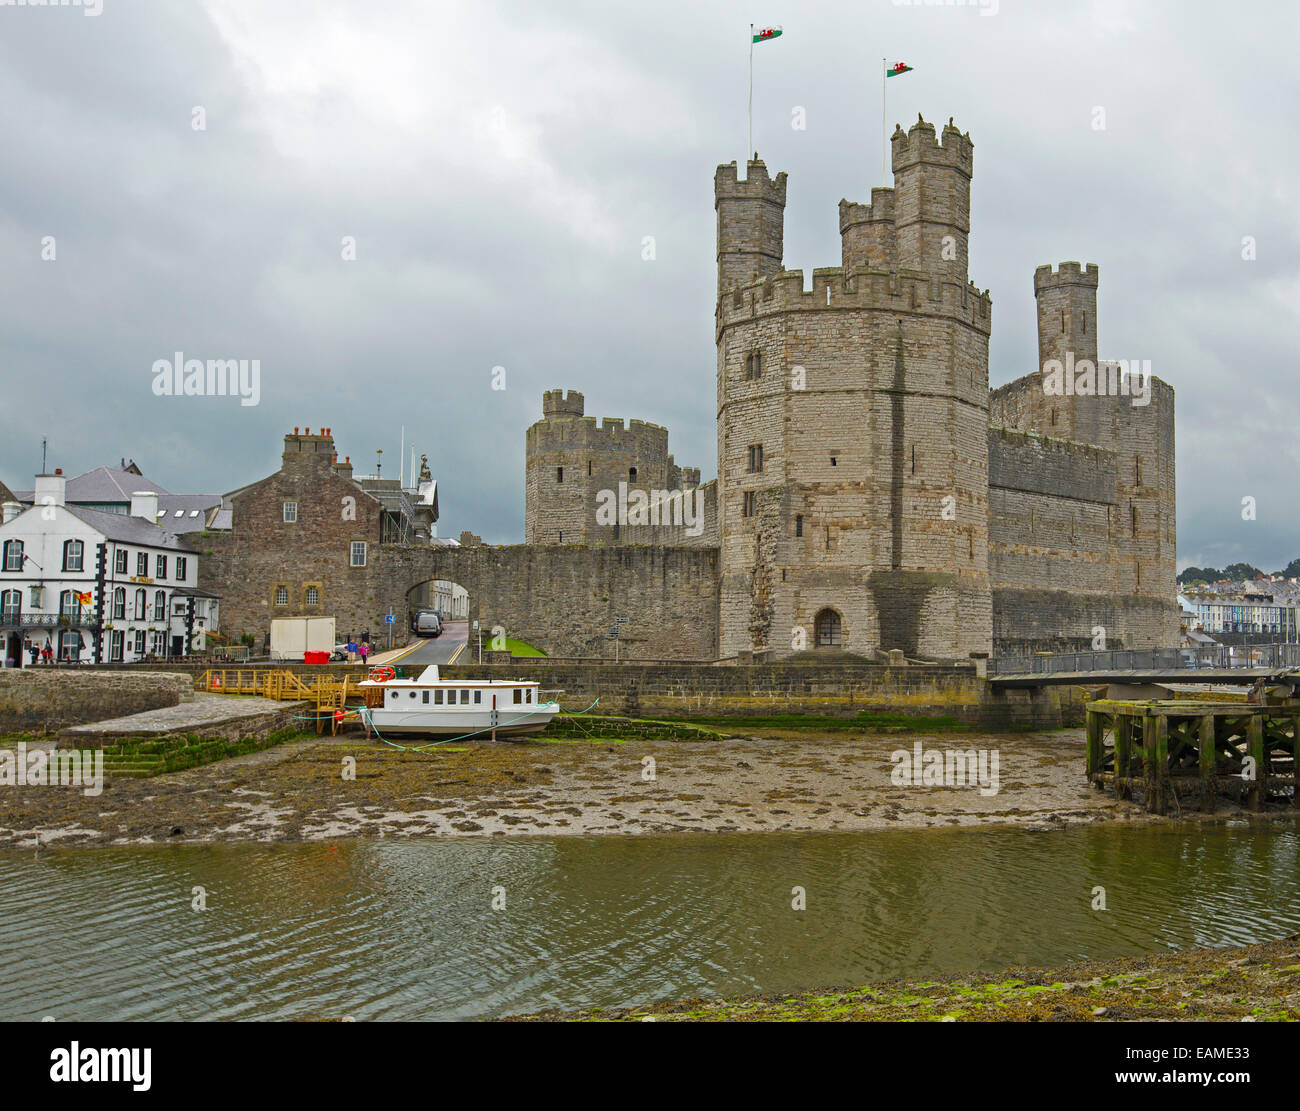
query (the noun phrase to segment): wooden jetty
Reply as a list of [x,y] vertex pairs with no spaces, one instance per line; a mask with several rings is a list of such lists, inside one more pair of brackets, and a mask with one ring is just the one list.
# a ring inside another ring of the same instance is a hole
[[1185,797],[1194,799],[1199,809],[1213,811],[1218,795],[1233,798],[1255,810],[1263,810],[1270,801],[1300,806],[1300,792],[1296,791],[1300,749],[1300,698],[1273,704],[1255,704],[1242,701],[1174,699],[1121,701],[1103,699],[1087,704],[1086,729],[1087,773],[1089,781],[1100,789],[1113,785],[1118,798],[1133,798],[1139,790],[1148,811],[1162,814],[1181,810]]
[[366,690],[356,686],[364,676],[356,677],[345,674],[341,677],[326,673],[306,675],[282,668],[209,668],[196,675],[195,690],[204,692],[237,695],[251,695],[278,701],[303,702],[305,711],[313,717],[318,735],[328,725],[332,734],[337,734],[342,726],[357,722],[357,708],[365,704]]

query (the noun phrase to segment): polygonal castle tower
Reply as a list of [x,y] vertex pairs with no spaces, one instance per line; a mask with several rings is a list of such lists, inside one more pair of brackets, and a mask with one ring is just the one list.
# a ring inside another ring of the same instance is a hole
[[620,482],[629,490],[659,491],[698,487],[700,480],[699,468],[680,468],[668,452],[668,430],[635,418],[625,425],[622,419],[604,418],[599,425],[594,417],[584,416],[584,395],[573,390],[552,389],[543,394],[543,418],[527,429],[525,471],[525,542],[529,544],[616,544],[626,542],[625,526],[616,521],[609,525],[596,519],[604,490],[618,496]]
[[762,160],[750,161],[742,181],[733,162],[716,170],[718,297],[716,313],[718,440],[718,532],[721,551],[720,656],[751,650],[793,651],[829,645],[864,654],[883,648],[936,658],[958,658],[991,648],[992,620],[988,566],[988,344],[992,302],[966,276],[972,142],[950,122],[939,139],[932,124],[922,121],[892,136],[893,189],[873,189],[870,206],[841,201],[842,266],[815,269],[807,292],[802,272],[781,269],[786,174],[771,179]]

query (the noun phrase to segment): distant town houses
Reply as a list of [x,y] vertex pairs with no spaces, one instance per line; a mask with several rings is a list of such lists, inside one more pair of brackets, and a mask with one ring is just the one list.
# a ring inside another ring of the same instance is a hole
[[68,503],[69,481],[58,471],[37,476],[25,505],[22,491],[5,501],[0,516],[0,642],[5,666],[28,666],[40,662],[122,663],[183,657],[205,649],[207,636],[218,629],[219,598],[199,588],[199,552],[162,523],[159,493],[141,488],[121,499],[106,487],[95,487],[99,507]]
[[1245,636],[1264,638],[1283,643],[1297,643],[1300,626],[1300,583],[1296,579],[1279,579],[1216,583],[1184,588],[1179,597],[1183,611],[1195,614],[1195,628],[1212,638]]

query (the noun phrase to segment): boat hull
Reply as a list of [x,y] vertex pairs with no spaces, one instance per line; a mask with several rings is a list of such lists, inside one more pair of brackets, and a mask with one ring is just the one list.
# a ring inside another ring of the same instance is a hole
[[[371,727],[383,738],[391,735],[416,736],[456,737],[474,734],[485,737],[490,735],[493,728],[490,711],[467,712],[454,715],[435,715],[417,710],[396,710],[376,709],[369,712]],[[495,730],[498,737],[524,736],[540,732],[549,724],[557,711],[540,709],[521,714],[500,711]]]

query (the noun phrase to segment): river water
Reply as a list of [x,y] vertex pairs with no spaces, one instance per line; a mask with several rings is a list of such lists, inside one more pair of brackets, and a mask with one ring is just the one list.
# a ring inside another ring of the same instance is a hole
[[[0,852],[0,1019],[98,1020],[279,1018],[452,1019],[718,995],[854,985],[897,976],[917,977],[1270,940],[1300,930],[1300,836],[1292,829],[1108,825],[1049,832],[982,830],[432,840],[253,845],[186,845]],[[1096,886],[1105,887],[1106,912],[1091,909]],[[807,909],[792,909],[795,887],[803,889]],[[195,909],[195,887],[202,887],[207,909]]]

